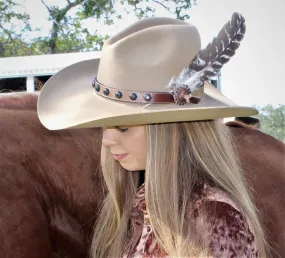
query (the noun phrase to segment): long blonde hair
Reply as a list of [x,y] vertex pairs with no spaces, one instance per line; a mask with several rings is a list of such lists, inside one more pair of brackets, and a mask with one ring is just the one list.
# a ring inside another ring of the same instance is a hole
[[[187,217],[186,210],[195,185],[202,180],[211,184],[227,193],[249,220],[254,230],[260,257],[266,257],[266,243],[261,225],[254,205],[247,190],[246,183],[243,177],[236,153],[233,147],[230,133],[221,120],[214,121],[204,121],[147,125],[146,129],[148,149],[147,161],[145,173],[145,192],[146,206],[149,216],[151,225],[154,231],[156,239],[163,250],[171,257],[191,257],[206,256],[209,252],[208,247],[200,240],[189,222],[185,218]],[[92,257],[101,258],[117,257],[121,254],[125,240],[127,236],[128,224],[132,202],[139,184],[139,172],[131,172],[124,169],[112,158],[108,149],[102,147],[101,155],[102,167],[105,182],[109,192],[103,205],[95,227],[91,251]]]

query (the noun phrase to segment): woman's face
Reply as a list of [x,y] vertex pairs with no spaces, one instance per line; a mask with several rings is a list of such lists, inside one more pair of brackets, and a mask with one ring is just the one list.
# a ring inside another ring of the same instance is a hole
[[146,164],[147,150],[146,143],[145,126],[121,126],[119,127],[107,127],[103,129],[103,135],[102,142],[105,147],[110,148],[111,153],[113,154],[113,158],[119,162],[124,169],[131,171],[136,171],[145,170]]

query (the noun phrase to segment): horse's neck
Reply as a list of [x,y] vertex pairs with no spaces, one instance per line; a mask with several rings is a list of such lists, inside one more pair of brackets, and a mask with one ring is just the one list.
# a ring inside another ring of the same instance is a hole
[[35,92],[36,93],[17,92],[15,93],[4,93],[0,94],[0,108],[18,110],[32,110],[36,111],[37,107],[37,102],[39,93]]

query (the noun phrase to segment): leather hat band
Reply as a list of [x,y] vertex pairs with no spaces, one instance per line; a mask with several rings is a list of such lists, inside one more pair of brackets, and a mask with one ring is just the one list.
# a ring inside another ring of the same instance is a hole
[[[123,90],[110,87],[100,83],[96,77],[92,83],[92,87],[94,87],[97,94],[103,97],[119,101],[129,102],[140,103],[175,103],[174,97],[172,92],[139,92],[127,90]],[[191,103],[197,104],[200,100],[200,98],[197,98],[192,96],[189,100],[190,104]]]

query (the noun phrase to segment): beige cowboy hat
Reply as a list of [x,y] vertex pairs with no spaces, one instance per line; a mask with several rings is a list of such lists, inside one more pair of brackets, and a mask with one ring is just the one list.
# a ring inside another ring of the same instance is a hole
[[[250,107],[239,106],[227,98],[208,82],[208,77],[218,73],[225,60],[234,53],[244,33],[244,22],[239,14],[235,14],[235,20],[231,20],[230,27],[224,27],[225,32],[219,35],[229,37],[231,28],[234,24],[236,33],[232,35],[235,39],[223,38],[222,42],[213,42],[201,53],[200,37],[196,27],[183,21],[169,18],[148,18],[139,21],[107,40],[104,45],[101,54],[101,58],[83,61],[64,68],[49,79],[41,91],[38,102],[38,116],[43,125],[51,130],[56,130],[68,128],[80,128],[158,123],[215,119],[219,118],[248,116],[257,114],[257,110]],[[232,44],[231,49],[218,50],[219,47],[213,45],[218,44],[224,48],[227,43]],[[217,49],[217,53],[213,54],[213,49]],[[208,55],[207,51],[212,53]]]

